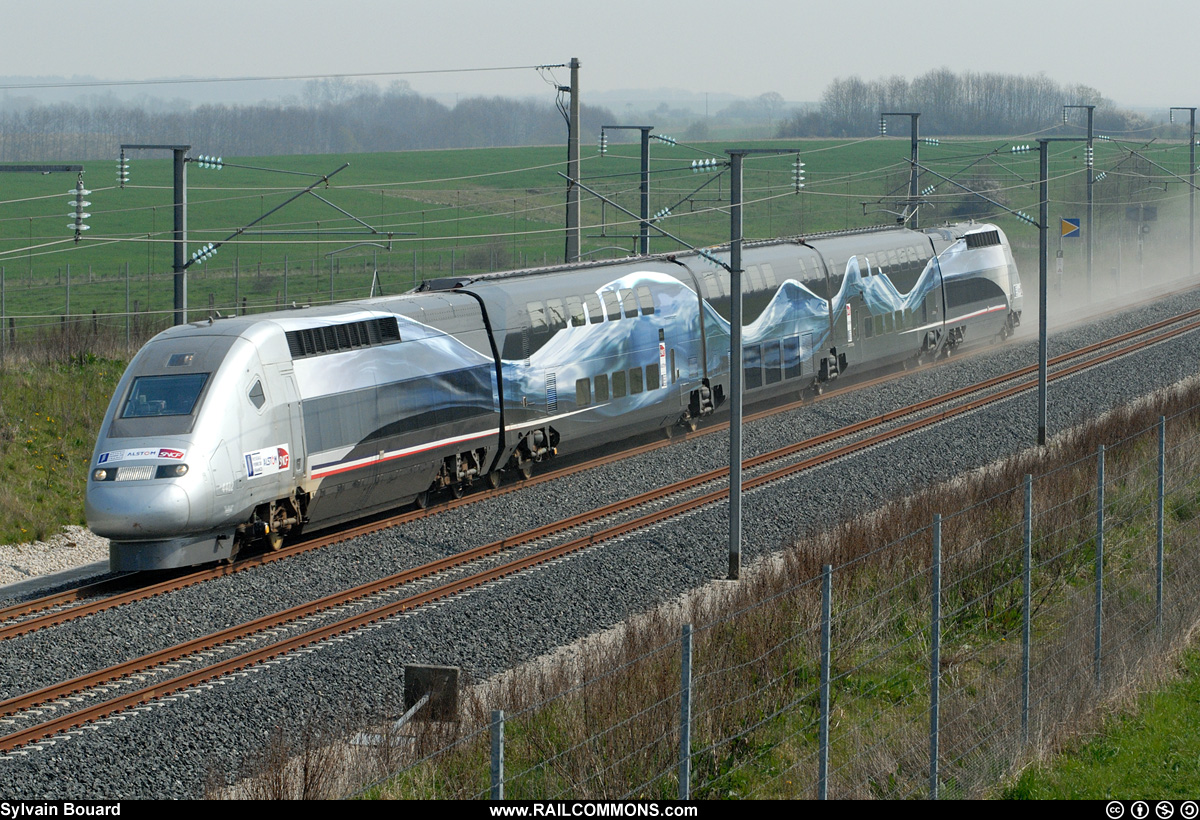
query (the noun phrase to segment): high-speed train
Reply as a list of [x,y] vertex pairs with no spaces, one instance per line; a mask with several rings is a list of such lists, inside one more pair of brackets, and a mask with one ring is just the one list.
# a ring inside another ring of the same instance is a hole
[[[244,542],[262,538],[275,548],[288,533],[323,527],[414,502],[423,506],[433,491],[460,492],[479,481],[498,486],[505,471],[529,476],[534,463],[560,453],[611,443],[637,433],[688,425],[720,410],[730,391],[730,274],[707,258],[691,252],[427,281],[416,291],[398,296],[196,322],[159,333],[134,356],[110,403],[93,456],[85,498],[90,529],[111,539],[110,564],[114,570],[160,569],[230,559]],[[896,227],[746,244],[742,256],[744,389],[747,402],[815,389],[842,374],[941,353],[965,343],[1006,337],[1021,320],[1021,283],[1005,235],[992,224],[958,224],[916,231]]]

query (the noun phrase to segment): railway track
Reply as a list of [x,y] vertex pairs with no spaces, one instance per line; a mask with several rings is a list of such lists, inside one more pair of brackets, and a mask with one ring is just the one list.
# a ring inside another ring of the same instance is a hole
[[[679,441],[721,433],[729,427],[725,421],[663,440],[641,444],[624,450],[566,466],[556,466],[546,472],[500,488],[484,490],[425,509],[411,510],[367,522],[354,527],[317,535],[277,551],[250,556],[234,563],[169,575],[165,580],[141,581],[141,574],[81,586],[0,609],[0,641],[54,626],[229,575],[250,570],[369,534],[500,496],[665,447]],[[787,453],[763,458],[770,461],[837,440],[918,412],[977,393],[1037,371],[1034,364],[983,382],[793,445]],[[1063,368],[1101,353],[1105,349],[1179,325],[1183,325],[1200,316],[1200,310],[1192,310],[1154,323],[1138,330],[1125,333],[1051,358],[1048,363],[1051,368]],[[905,373],[891,373],[850,383],[815,399],[819,401],[848,389],[866,389],[898,379]],[[748,422],[794,410],[807,402],[799,399],[745,415]],[[743,462],[749,475],[759,463],[753,459]]]
[[[188,694],[231,674],[248,674],[275,658],[463,592],[726,499],[727,469],[721,468],[542,527],[208,635],[109,668],[0,703],[3,718],[0,751],[17,753],[66,732],[79,732],[116,713]],[[1034,388],[1036,381],[1027,378],[1037,367],[1031,366],[747,460],[744,488],[749,491]],[[1200,328],[1199,310],[1053,358],[1051,379],[1057,379]],[[278,560],[279,553],[260,556],[264,560]],[[547,539],[568,539],[543,547]]]

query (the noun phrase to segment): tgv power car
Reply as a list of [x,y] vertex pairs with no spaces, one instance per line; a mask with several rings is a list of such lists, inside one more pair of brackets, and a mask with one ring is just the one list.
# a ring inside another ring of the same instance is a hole
[[[505,470],[529,475],[534,463],[558,453],[610,443],[638,432],[694,423],[718,410],[728,395],[730,370],[730,274],[695,253],[426,281],[417,292],[342,304],[197,322],[163,331],[136,354],[111,401],[93,457],[86,498],[88,526],[112,540],[110,563],[114,570],[166,568],[229,559],[245,541],[263,537],[274,547],[290,532],[335,524],[378,510],[427,501],[430,491],[460,492],[477,481],[498,485]],[[992,225],[961,224],[918,232],[892,228],[750,244],[743,249],[744,381],[748,401],[816,388],[843,373],[936,354],[967,341],[1005,338],[1021,319],[1021,284],[1004,234]]]

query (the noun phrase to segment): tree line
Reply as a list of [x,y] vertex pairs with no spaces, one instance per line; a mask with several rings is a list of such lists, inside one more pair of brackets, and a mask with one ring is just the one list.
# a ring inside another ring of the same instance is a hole
[[[165,144],[193,144],[229,156],[373,152],[399,150],[512,146],[566,143],[566,120],[554,105],[496,97],[465,98],[452,108],[414,92],[402,81],[382,90],[370,83],[341,80],[312,81],[301,99],[249,105],[201,105],[185,110],[150,111],[142,106],[103,101],[89,105],[66,103],[0,111],[0,160],[8,162],[35,162],[72,159],[81,160],[115,157],[122,143]],[[601,124],[615,121],[609,110],[585,105],[580,107],[583,133],[598,132]]]
[[[956,73],[942,67],[911,80],[898,76],[866,81],[856,76],[836,79],[827,86],[818,105],[809,110],[794,110],[778,130],[779,137],[833,136],[838,137],[870,136],[878,133],[879,115],[883,112],[921,112],[920,128],[922,135],[989,135],[1030,133],[1062,121],[1062,105],[1095,105],[1094,126],[1098,131],[1129,131],[1147,127],[1151,122],[1139,114],[1121,109],[1095,89],[1082,85],[1062,85],[1045,77],[973,72]],[[1085,122],[1081,114],[1075,113],[1074,123]],[[903,133],[907,133],[907,124],[896,123]]]
[[[112,99],[78,103],[13,106],[0,110],[0,162],[34,162],[112,158],[123,143],[193,144],[229,156],[369,152],[422,149],[564,144],[567,138],[563,111],[551,104],[497,97],[467,98],[450,107],[413,91],[405,82],[396,82],[384,89],[363,80],[311,80],[300,97],[283,101],[233,105],[204,104],[192,108],[121,103]],[[1045,77],[969,72],[959,74],[942,67],[910,80],[899,76],[867,81],[856,76],[832,80],[816,105],[788,110],[781,95],[774,91],[732,104],[710,118],[697,117],[686,136],[703,140],[710,122],[745,125],[747,137],[865,137],[878,133],[878,115],[884,111],[920,111],[923,135],[986,135],[1031,133],[1060,121],[1064,104],[1095,104],[1095,128],[1112,132],[1137,130],[1151,124],[1144,116],[1120,109],[1090,86],[1059,84]],[[606,107],[581,106],[581,134],[596,134],[603,124],[620,122]]]

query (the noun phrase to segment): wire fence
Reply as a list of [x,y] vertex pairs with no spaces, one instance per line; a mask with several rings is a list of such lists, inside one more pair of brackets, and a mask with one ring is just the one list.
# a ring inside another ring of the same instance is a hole
[[[978,486],[962,479],[939,495],[896,503],[885,517],[908,525],[906,533],[885,539],[884,515],[840,527],[776,559],[773,567],[707,597],[695,597],[676,620],[659,613],[627,626],[620,640],[593,639],[568,663],[515,674],[466,695],[455,721],[406,723],[369,794],[426,798],[956,798],[983,795],[1067,731],[1077,731],[1099,704],[1128,694],[1133,683],[1161,671],[1200,617],[1200,407],[1192,406],[1033,476],[1030,462],[1007,468]],[[931,506],[964,499],[959,510],[929,514]]]

